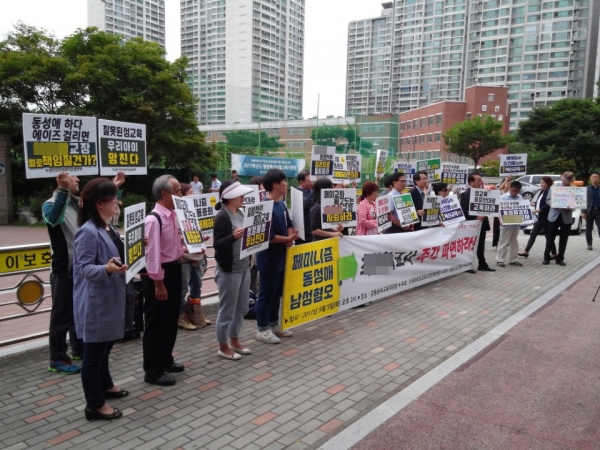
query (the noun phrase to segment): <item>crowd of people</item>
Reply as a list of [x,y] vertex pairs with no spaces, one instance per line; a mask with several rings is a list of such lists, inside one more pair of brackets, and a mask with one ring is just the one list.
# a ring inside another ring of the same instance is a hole
[[[79,197],[79,178],[64,172],[57,176],[55,193],[42,207],[51,242],[52,258],[51,288],[53,299],[49,337],[50,371],[66,374],[80,373],[86,403],[85,416],[88,420],[113,420],[122,416],[120,409],[107,405],[106,400],[124,398],[129,392],[114,385],[109,371],[109,354],[114,342],[123,338],[128,306],[127,297],[133,295],[131,283],[125,283],[124,244],[111,222],[119,208],[118,191],[126,179],[122,172],[112,180],[97,177],[86,184]],[[259,291],[255,308],[257,341],[276,345],[293,334],[280,326],[280,301],[283,289],[286,249],[291,246],[349,234],[350,230],[340,223],[329,229],[322,224],[321,191],[335,187],[329,178],[321,178],[312,183],[308,171],[298,173],[298,185],[303,194],[304,238],[300,239],[284,200],[289,187],[285,173],[277,168],[252,181],[266,191],[265,201],[273,201],[269,247],[250,258],[241,256],[244,211],[242,198],[254,190],[241,183],[235,172],[229,180],[222,182],[212,173],[209,191],[219,193],[213,238],[216,282],[219,293],[219,306],[215,326],[219,357],[236,362],[252,352],[239,341],[243,318],[248,313],[250,289]],[[194,195],[205,191],[196,173],[189,184],[181,183],[172,175],[159,176],[153,183],[152,192],[156,205],[145,219],[146,269],[140,274],[144,301],[143,367],[146,383],[169,387],[177,382],[173,374],[183,372],[186,368],[172,358],[178,327],[189,330],[210,324],[201,311],[202,275],[206,269],[206,254],[190,255],[184,245],[177,225],[173,196]],[[568,235],[573,210],[550,207],[551,178],[542,179],[541,192],[533,208],[538,219],[525,250],[519,254],[517,237],[520,225],[504,224],[498,227],[496,266],[521,266],[517,256],[527,257],[541,229],[547,231],[543,265],[552,260],[564,267]],[[388,195],[391,225],[386,234],[419,231],[420,223],[401,225],[392,197],[406,191],[406,176],[399,171],[381,179],[382,192],[378,183],[368,181],[363,184],[355,232],[358,236],[378,234],[375,200],[382,195]],[[468,215],[470,190],[484,187],[480,174],[469,174],[469,187],[460,194],[460,203],[466,219],[483,221],[477,250],[478,270],[494,272],[484,258],[486,232],[492,229],[487,217]],[[414,187],[408,191],[419,216],[423,215],[425,197],[431,193],[443,197],[454,194],[446,183],[429,184],[425,171],[413,174]],[[600,176],[594,171],[588,191],[588,205],[582,216],[587,222],[586,236],[588,249],[592,251],[592,227],[600,228]],[[505,200],[520,200],[521,183],[507,178],[500,186]],[[191,306],[199,308],[200,322],[191,323],[187,312]],[[575,180],[572,172],[565,172],[560,179],[566,187]],[[66,338],[68,334],[71,345],[69,354]],[[559,239],[558,248],[553,244],[557,235]],[[82,359],[81,367],[73,362]]]

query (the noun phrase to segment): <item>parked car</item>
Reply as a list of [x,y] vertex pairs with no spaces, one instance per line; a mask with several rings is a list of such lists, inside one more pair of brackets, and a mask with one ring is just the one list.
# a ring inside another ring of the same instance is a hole
[[551,178],[554,182],[559,181],[560,181],[561,177],[561,175],[549,174],[533,174],[531,175],[525,175],[518,178],[517,181],[529,183],[534,185],[539,186],[541,178],[545,176],[547,176]]
[[[573,222],[571,226],[571,234],[575,234],[579,235],[584,228],[585,230],[586,222],[581,216],[581,210],[576,208],[573,212]],[[532,207],[535,207],[540,191],[532,198],[531,203]],[[530,234],[533,227],[533,225],[530,225],[523,230],[525,234]],[[559,185],[563,184],[559,181],[554,183],[554,185]]]

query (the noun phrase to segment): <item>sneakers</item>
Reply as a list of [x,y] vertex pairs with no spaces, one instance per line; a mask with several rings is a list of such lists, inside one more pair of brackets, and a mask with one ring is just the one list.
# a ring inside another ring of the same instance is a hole
[[82,360],[82,356],[71,354],[73,355],[70,355],[71,360],[76,361]]
[[51,361],[48,370],[51,372],[55,372],[68,375],[80,373],[81,368],[71,362],[59,361]]
[[178,325],[178,327],[187,330],[194,331],[192,330],[197,330],[197,326],[191,323],[188,318],[187,314],[184,313],[179,316]]
[[509,263],[509,265],[514,266],[523,266],[523,264],[522,263],[518,261],[514,261],[514,262]]
[[587,250],[593,250],[593,249],[592,245],[588,245],[587,248]]
[[501,267],[505,267],[505,266],[504,262],[497,262],[497,266]]
[[258,331],[256,336],[257,340],[265,342],[271,344],[278,344],[282,341],[269,329],[267,330],[263,331]]
[[282,338],[292,337],[293,336],[293,332],[291,330],[287,329],[283,331],[281,331],[281,327],[278,325],[272,329],[273,332],[277,337]]

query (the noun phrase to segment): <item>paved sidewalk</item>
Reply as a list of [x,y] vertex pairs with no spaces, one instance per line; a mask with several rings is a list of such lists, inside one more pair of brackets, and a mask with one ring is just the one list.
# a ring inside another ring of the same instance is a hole
[[413,449],[600,449],[600,379],[598,372],[600,365],[600,353],[597,346],[600,341],[600,297],[595,304],[591,301],[598,289],[600,280],[600,266],[505,334],[476,357],[471,359],[374,431],[352,448],[358,450],[399,448],[408,450]]
[[[241,338],[254,352],[237,363],[218,359],[212,326],[196,332],[180,332],[176,346],[176,359],[188,367],[175,386],[158,389],[143,382],[141,341],[116,345],[111,358],[111,370],[116,383],[131,391],[129,398],[110,403],[124,410],[125,417],[111,423],[87,422],[83,416],[84,401],[79,377],[47,373],[47,348],[0,358],[0,448],[120,448],[293,449],[316,448],[384,401],[400,391],[597,258],[598,253],[586,251],[584,236],[572,236],[569,241],[566,267],[541,265],[542,237],[522,268],[507,267],[495,273],[460,274],[375,303],[368,307],[351,310],[296,328],[294,337],[277,346],[255,342],[253,322],[245,321]],[[494,252],[490,248],[485,257],[492,263]],[[521,234],[519,239],[523,247],[528,237]]]

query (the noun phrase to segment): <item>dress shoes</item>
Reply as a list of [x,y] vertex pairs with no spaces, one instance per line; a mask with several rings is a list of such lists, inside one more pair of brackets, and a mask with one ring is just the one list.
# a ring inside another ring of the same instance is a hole
[[85,412],[85,416],[88,421],[99,420],[106,420],[111,421],[122,417],[123,413],[119,409],[115,408],[114,409],[113,413],[109,414],[100,413],[99,411],[91,409],[86,407]]
[[117,399],[125,397],[129,395],[129,391],[125,390],[122,389],[118,391],[105,391],[104,395],[108,400],[108,398]]
[[550,260],[546,259],[544,259],[542,263],[542,265],[548,265],[550,264]]
[[488,266],[486,267],[480,267],[479,266],[478,271],[480,271],[495,272],[496,270]]
[[158,385],[163,386],[170,386],[175,385],[176,381],[174,377],[171,376],[166,374],[162,374],[161,376],[157,377],[152,377],[147,375],[144,377],[144,381],[150,384]]
[[566,263],[563,261],[556,261],[556,264],[562,266],[566,266]]
[[165,369],[165,372],[172,373],[179,373],[184,371],[185,370],[185,366],[181,364],[177,363],[173,363],[171,366]]
[[470,269],[466,271],[467,273],[476,274],[476,271],[474,269]]

